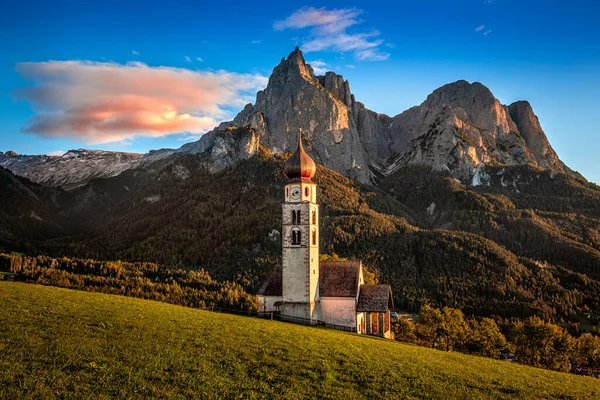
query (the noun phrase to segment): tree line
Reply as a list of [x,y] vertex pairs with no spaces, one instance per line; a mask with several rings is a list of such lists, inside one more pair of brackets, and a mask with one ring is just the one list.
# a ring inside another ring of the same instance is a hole
[[600,338],[586,333],[576,338],[559,326],[534,317],[504,325],[501,329],[492,318],[476,318],[466,319],[462,311],[448,307],[438,309],[425,304],[420,310],[417,318],[414,322],[409,319],[399,318],[392,321],[392,328],[396,340],[433,348],[444,351],[458,351],[463,353],[498,359],[511,359],[522,364],[564,372],[600,376]]
[[100,261],[89,259],[69,258],[65,257],[55,258],[44,256],[31,257],[18,254],[10,254],[0,253],[0,271],[14,272],[14,281],[19,281],[103,293],[123,295],[164,302],[196,308],[215,306],[244,311],[255,311],[257,307],[255,296],[249,294],[237,283],[215,280],[203,269],[170,268],[147,262]]

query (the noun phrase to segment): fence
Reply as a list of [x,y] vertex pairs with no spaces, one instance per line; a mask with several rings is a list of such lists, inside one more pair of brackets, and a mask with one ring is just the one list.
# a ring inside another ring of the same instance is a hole
[[219,313],[223,313],[239,315],[276,321],[292,323],[300,325],[320,327],[349,332],[356,332],[356,327],[352,327],[340,325],[326,323],[323,321],[282,315],[277,312],[261,312],[237,310],[214,306],[203,308],[201,309],[204,310]]

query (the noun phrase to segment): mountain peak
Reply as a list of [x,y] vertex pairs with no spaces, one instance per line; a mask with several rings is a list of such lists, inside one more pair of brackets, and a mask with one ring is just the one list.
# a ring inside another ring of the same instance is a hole
[[269,80],[269,85],[273,84],[286,83],[295,80],[299,78],[310,81],[315,80],[315,76],[311,66],[307,64],[300,48],[296,46],[295,50],[290,53],[287,58],[282,58],[281,62],[274,68]]
[[466,100],[474,100],[482,101],[488,104],[492,103],[496,100],[489,88],[478,82],[471,83],[465,80],[459,80],[445,85],[444,85],[431,93],[423,104],[429,107],[445,104],[451,104]]

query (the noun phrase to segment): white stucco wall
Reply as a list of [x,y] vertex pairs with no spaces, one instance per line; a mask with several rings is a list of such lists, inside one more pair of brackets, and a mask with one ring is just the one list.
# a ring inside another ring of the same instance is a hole
[[274,308],[274,303],[278,301],[282,301],[282,297],[272,296],[265,296],[259,295],[257,296],[258,308],[258,312],[267,312],[276,311],[275,306]]
[[356,327],[356,298],[344,298],[336,297],[326,298],[320,297],[320,304],[321,320],[326,323],[351,327]]

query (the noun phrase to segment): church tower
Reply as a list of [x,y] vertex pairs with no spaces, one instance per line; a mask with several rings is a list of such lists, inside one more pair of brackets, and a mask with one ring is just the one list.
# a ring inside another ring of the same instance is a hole
[[316,172],[316,164],[303,150],[301,133],[298,137],[298,148],[285,164],[284,173],[288,178],[285,188],[282,209],[282,300],[281,314],[310,319],[319,319],[319,311],[317,304],[319,273],[319,214],[319,208],[316,202],[316,186],[312,179]]

